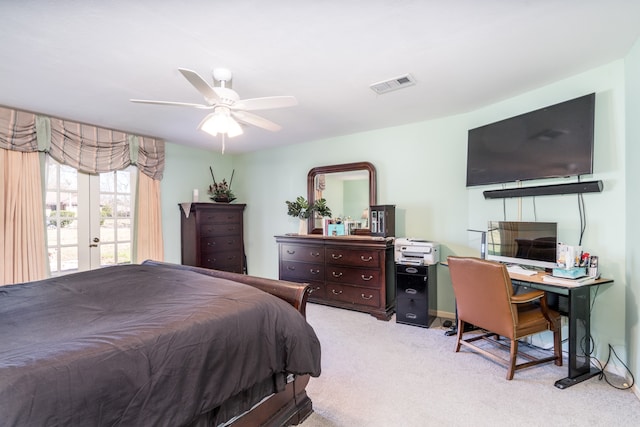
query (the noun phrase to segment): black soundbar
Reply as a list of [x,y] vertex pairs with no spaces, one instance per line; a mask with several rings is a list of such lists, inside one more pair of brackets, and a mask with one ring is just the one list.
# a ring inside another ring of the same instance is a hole
[[572,194],[596,192],[601,192],[603,189],[603,184],[601,180],[595,181],[572,183],[560,184],[541,186],[516,188],[512,189],[492,190],[488,190],[483,192],[485,199],[506,198],[534,196]]

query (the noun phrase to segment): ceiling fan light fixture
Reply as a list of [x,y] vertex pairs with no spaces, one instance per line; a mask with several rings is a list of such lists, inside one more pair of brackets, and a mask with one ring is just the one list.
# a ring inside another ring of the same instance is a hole
[[213,136],[217,136],[217,134],[225,134],[229,137],[234,137],[243,134],[243,130],[237,121],[232,118],[228,108],[218,108],[215,112],[207,116],[200,124],[198,128],[203,131]]

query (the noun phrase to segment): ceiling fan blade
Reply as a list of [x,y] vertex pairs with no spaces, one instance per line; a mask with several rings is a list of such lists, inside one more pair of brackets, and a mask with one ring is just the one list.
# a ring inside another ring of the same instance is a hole
[[247,124],[256,126],[267,130],[274,131],[279,131],[281,128],[281,126],[262,117],[254,114],[243,111],[234,111],[230,114],[240,122]]
[[237,101],[231,108],[235,110],[245,110],[250,111],[254,110],[269,109],[282,108],[297,105],[297,99],[292,96],[270,96],[272,97],[252,98]]
[[178,69],[187,80],[201,93],[209,104],[219,103],[219,96],[213,87],[196,72],[194,71],[182,68]]
[[179,106],[183,106],[192,107],[200,109],[210,109],[214,107],[212,106],[202,104],[188,103],[180,102],[164,101],[150,100],[134,99],[130,99],[130,101],[136,103],[155,104],[160,105]]

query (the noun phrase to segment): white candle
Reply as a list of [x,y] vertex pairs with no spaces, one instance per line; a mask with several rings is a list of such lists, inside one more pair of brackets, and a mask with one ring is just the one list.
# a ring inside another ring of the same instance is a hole
[[198,202],[199,195],[199,191],[198,189],[194,189],[193,192],[192,201],[194,202]]

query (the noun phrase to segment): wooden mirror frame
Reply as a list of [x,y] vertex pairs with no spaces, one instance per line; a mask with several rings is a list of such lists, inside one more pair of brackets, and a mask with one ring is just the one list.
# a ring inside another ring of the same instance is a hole
[[[376,170],[373,164],[369,162],[357,162],[353,163],[324,166],[312,168],[309,172],[307,178],[307,200],[312,204],[315,200],[315,178],[319,175],[341,172],[360,171],[368,171],[369,177],[369,206],[377,204],[376,196],[377,192],[376,183]],[[313,219],[308,220],[308,230],[309,234],[322,234],[323,230],[320,228],[315,228]]]

